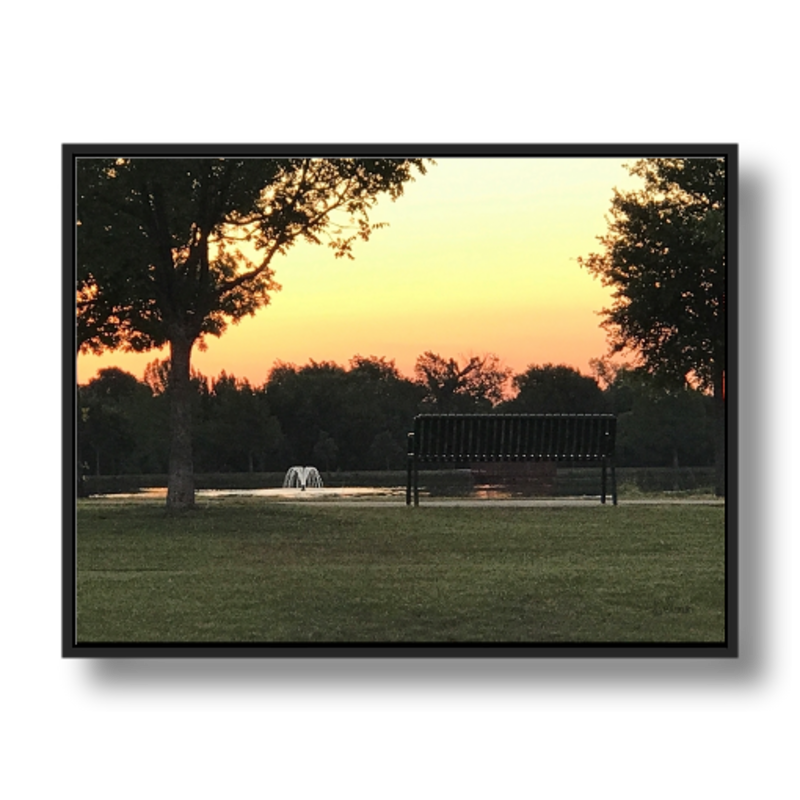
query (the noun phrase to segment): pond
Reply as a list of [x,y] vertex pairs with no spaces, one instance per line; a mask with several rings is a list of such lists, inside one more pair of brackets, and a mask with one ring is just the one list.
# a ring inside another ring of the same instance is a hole
[[[227,489],[198,489],[195,494],[197,499],[211,499],[232,496],[261,497],[268,498],[301,500],[309,500],[329,498],[388,497],[405,497],[405,487],[309,487],[304,489],[300,488]],[[145,488],[138,492],[126,493],[92,494],[91,497],[114,499],[157,499],[166,498],[167,488]]]

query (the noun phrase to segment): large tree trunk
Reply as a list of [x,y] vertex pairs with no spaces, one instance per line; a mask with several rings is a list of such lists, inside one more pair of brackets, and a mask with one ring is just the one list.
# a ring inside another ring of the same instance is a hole
[[190,359],[193,342],[189,337],[178,334],[170,338],[170,371],[169,382],[170,404],[170,451],[167,502],[167,508],[173,510],[187,509],[194,507],[194,485],[192,451],[192,391],[190,379]]
[[721,497],[725,497],[726,491],[726,419],[725,396],[725,372],[719,371],[715,377],[713,393],[714,415],[715,477],[715,495]]

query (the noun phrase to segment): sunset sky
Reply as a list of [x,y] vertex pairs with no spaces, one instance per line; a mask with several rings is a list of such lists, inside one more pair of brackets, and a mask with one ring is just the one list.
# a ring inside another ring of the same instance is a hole
[[[261,386],[275,362],[334,361],[345,366],[355,354],[392,358],[403,375],[412,376],[415,358],[429,349],[446,358],[494,353],[517,373],[532,364],[565,363],[589,374],[589,359],[605,355],[607,348],[597,311],[610,304],[610,293],[577,264],[576,259],[598,249],[597,236],[604,233],[613,189],[637,186],[618,158],[439,158],[425,176],[418,176],[396,203],[382,198],[371,216],[373,222],[386,221],[390,226],[374,232],[369,242],[354,245],[355,260],[335,259],[330,248],[300,244],[273,264],[281,289],[259,313],[229,327],[221,338],[209,338],[207,351],[194,350],[192,366],[210,378],[223,371]],[[103,367],[116,366],[142,378],[147,362],[168,356],[167,349],[140,354],[112,353],[78,357],[78,383],[86,383]]]

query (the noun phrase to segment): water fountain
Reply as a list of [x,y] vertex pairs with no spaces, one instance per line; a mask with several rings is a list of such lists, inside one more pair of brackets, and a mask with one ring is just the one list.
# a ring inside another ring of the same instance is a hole
[[[198,498],[214,499],[232,496],[241,496],[271,498],[296,502],[315,502],[324,498],[340,499],[345,498],[359,499],[372,497],[401,498],[405,497],[405,486],[389,487],[346,487],[342,486],[325,488],[319,471],[314,467],[293,466],[286,473],[282,488],[236,489],[199,489],[196,493]],[[111,497],[119,497],[143,499],[166,496],[166,488],[144,489],[136,495],[107,495]],[[305,494],[307,488],[312,490]]]
[[316,467],[307,467],[293,466],[287,472],[283,484],[283,488],[300,488],[303,492],[307,487],[316,488],[323,488],[323,481]]

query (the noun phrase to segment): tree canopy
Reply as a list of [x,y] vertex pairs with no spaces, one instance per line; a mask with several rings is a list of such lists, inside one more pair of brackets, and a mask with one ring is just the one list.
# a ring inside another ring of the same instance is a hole
[[725,365],[726,228],[726,166],[724,158],[654,158],[637,161],[628,171],[643,179],[643,188],[626,192],[614,191],[607,231],[599,240],[604,250],[577,261],[613,292],[614,303],[602,312],[613,352],[629,350],[637,355],[648,372],[678,386],[689,380],[709,390],[720,382]]
[[414,370],[416,379],[426,390],[426,404],[440,412],[451,413],[489,410],[503,399],[504,391],[512,371],[503,365],[495,353],[463,359],[445,358],[428,350],[417,358]]
[[222,334],[227,324],[264,306],[275,289],[273,262],[276,255],[286,253],[298,240],[329,244],[337,257],[353,257],[353,242],[367,239],[380,224],[371,223],[369,214],[381,194],[397,199],[415,170],[424,175],[426,167],[423,159],[230,159],[79,158],[77,162],[78,212],[78,324],[80,349],[93,352],[116,348],[143,350],[166,345],[174,328],[193,339]]
[[517,392],[516,396],[504,405],[504,410],[519,413],[598,413],[606,410],[603,393],[595,380],[566,365],[544,364],[546,365],[530,365],[525,372],[514,376],[513,385]]

